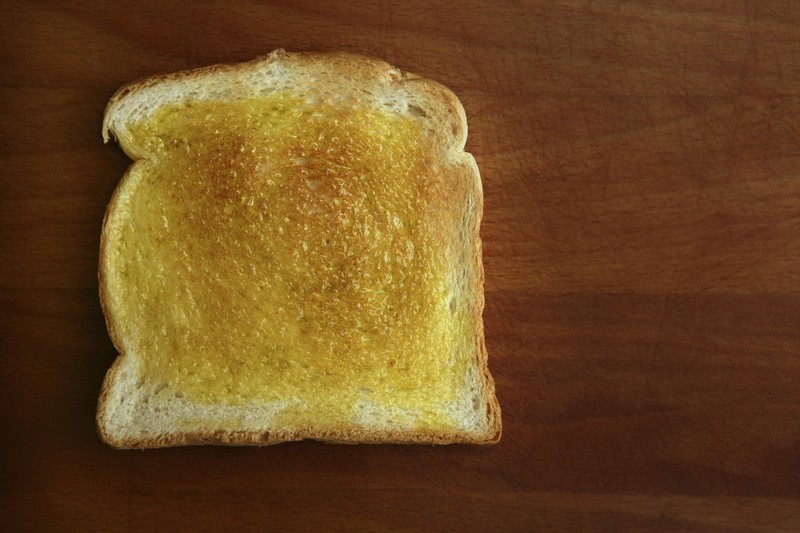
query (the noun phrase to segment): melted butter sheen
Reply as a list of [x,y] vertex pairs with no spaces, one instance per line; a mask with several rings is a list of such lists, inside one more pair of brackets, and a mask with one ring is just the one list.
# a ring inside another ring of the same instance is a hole
[[440,406],[454,399],[469,350],[452,348],[467,339],[464,312],[451,312],[444,247],[430,231],[431,197],[437,194],[428,178],[429,144],[415,119],[383,111],[312,106],[284,94],[231,103],[197,102],[166,107],[131,129],[130,138],[147,155],[133,170],[146,173],[134,192],[110,257],[121,276],[133,279],[121,300],[127,322],[136,324],[137,349],[148,354],[142,367],[145,376],[198,403],[238,405],[252,402],[286,404],[278,420],[297,425],[320,421],[321,414],[332,424],[353,419],[355,406],[376,403],[416,412],[411,424],[417,428],[449,426]]

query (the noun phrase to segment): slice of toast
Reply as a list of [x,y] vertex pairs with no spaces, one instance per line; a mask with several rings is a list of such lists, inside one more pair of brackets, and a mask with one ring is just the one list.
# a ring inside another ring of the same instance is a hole
[[106,211],[100,248],[100,296],[111,338],[120,354],[105,377],[96,418],[101,439],[116,448],[144,448],[194,444],[262,445],[307,438],[332,442],[495,443],[501,436],[500,410],[488,366],[483,331],[483,273],[479,227],[482,210],[482,183],[473,156],[463,151],[467,134],[465,111],[453,93],[437,83],[398,70],[378,60],[347,54],[291,54],[280,50],[242,65],[212,67],[149,78],[123,87],[109,100],[103,124],[103,139],[115,137],[134,162],[120,182]]

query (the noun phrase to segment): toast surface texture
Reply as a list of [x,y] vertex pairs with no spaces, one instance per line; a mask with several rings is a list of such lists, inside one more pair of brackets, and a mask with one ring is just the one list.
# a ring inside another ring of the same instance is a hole
[[149,78],[121,88],[109,101],[103,123],[103,139],[115,138],[133,162],[119,184],[106,211],[100,249],[100,297],[112,341],[120,354],[106,375],[98,402],[97,423],[101,439],[116,448],[148,448],[195,444],[261,445],[305,439],[353,443],[495,443],[501,436],[500,410],[489,370],[483,332],[483,273],[479,227],[482,214],[482,189],[477,164],[464,149],[467,133],[466,116],[456,96],[440,84],[400,71],[379,60],[348,54],[294,54],[279,50],[248,63],[210,67]]

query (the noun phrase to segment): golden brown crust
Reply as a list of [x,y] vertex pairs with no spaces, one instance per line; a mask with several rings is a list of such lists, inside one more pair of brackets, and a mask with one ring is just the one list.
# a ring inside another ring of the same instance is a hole
[[[472,196],[475,200],[473,234],[473,268],[472,293],[477,295],[473,311],[475,330],[477,362],[481,377],[482,396],[487,399],[486,409],[490,430],[484,437],[476,438],[454,433],[450,434],[423,430],[407,431],[389,431],[317,430],[310,428],[294,431],[202,431],[164,434],[154,438],[131,439],[119,438],[110,432],[105,420],[110,390],[119,379],[120,370],[126,355],[116,319],[109,301],[106,267],[108,239],[107,224],[118,204],[120,195],[131,175],[130,167],[122,178],[106,210],[101,238],[99,269],[99,295],[111,340],[120,353],[105,377],[99,397],[97,413],[97,426],[100,437],[111,446],[117,448],[152,448],[196,444],[247,445],[267,445],[296,440],[311,439],[332,443],[393,443],[448,444],[452,443],[493,444],[500,440],[502,431],[501,412],[495,393],[495,384],[488,368],[488,359],[483,330],[484,278],[479,231],[483,210],[483,198],[478,170],[471,155],[464,153],[470,160]],[[163,82],[202,77],[240,70],[246,71],[263,64],[277,61],[299,63],[326,62],[339,65],[342,70],[374,76],[387,76],[392,83],[414,83],[415,90],[421,90],[446,103],[452,110],[453,118],[451,136],[458,140],[453,147],[454,152],[462,152],[466,138],[466,117],[458,99],[450,90],[436,82],[403,72],[380,60],[344,53],[288,53],[282,50],[276,50],[268,55],[237,65],[217,65],[151,77],[133,82],[120,88],[109,100],[103,124],[103,137],[107,141],[110,135],[116,135],[113,122],[113,109],[122,100],[132,94]]]

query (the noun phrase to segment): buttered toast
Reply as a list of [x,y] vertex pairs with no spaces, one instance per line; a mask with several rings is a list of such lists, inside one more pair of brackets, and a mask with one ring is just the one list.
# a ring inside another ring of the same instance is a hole
[[114,137],[134,161],[118,186],[105,214],[100,251],[100,295],[110,335],[120,354],[105,377],[96,418],[101,439],[117,448],[143,448],[193,444],[263,445],[305,438],[333,442],[494,443],[501,435],[500,411],[488,367],[483,330],[483,273],[479,229],[483,201],[480,176],[472,155],[463,151],[467,133],[464,110],[452,92],[437,83],[398,70],[379,60],[344,54],[292,54],[277,50],[268,56],[235,66],[217,66],[151,78],[123,87],[108,103],[103,124],[104,140]]

